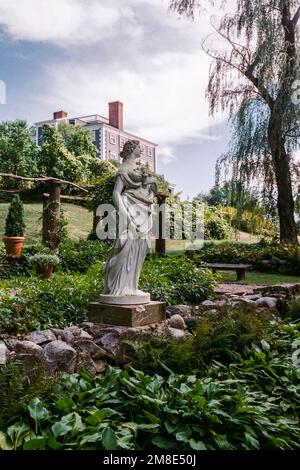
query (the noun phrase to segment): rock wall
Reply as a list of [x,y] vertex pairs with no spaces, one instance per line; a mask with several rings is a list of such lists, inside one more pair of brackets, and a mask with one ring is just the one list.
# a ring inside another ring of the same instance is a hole
[[126,363],[125,347],[127,341],[142,341],[154,333],[175,338],[177,340],[183,340],[189,333],[188,328],[196,326],[202,314],[211,315],[217,314],[222,308],[227,307],[238,309],[241,305],[246,306],[249,313],[256,312],[271,316],[278,315],[291,299],[300,299],[300,283],[265,287],[255,289],[254,294],[237,295],[233,294],[223,294],[213,300],[207,300],[196,306],[180,305],[167,307],[167,321],[143,327],[101,326],[88,322],[84,322],[79,326],[71,326],[63,329],[53,328],[42,331],[34,331],[23,337],[16,337],[8,335],[0,335],[0,366],[5,364],[8,359],[16,359],[22,362],[26,368],[37,364],[44,368],[47,373],[51,374],[58,371],[64,371],[70,373],[83,369],[94,375],[103,373],[109,363],[118,364]]

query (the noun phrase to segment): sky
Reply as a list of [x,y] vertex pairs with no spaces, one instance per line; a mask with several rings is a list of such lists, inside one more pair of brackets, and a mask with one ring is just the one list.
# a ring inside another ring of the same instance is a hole
[[205,93],[209,74],[210,60],[202,50],[201,43],[212,31],[210,16],[217,12],[209,8],[192,22],[168,10],[168,0],[50,0],[0,0],[0,55],[1,59],[0,80],[6,85],[6,104],[0,104],[0,120],[26,119],[30,123],[52,118],[52,112],[63,109],[73,116],[95,114],[108,115],[108,102],[119,100],[124,103],[124,129],[158,143],[158,172],[164,175],[168,181],[174,183],[183,196],[191,198],[199,193],[208,191],[214,184],[216,159],[228,148],[230,132],[225,114],[210,117]]

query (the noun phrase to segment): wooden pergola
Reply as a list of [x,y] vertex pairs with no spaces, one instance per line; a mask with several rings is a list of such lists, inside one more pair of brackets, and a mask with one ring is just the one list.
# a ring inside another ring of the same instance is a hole
[[0,177],[3,177],[26,181],[42,182],[49,183],[49,193],[43,193],[43,220],[42,239],[44,244],[49,246],[53,250],[58,250],[60,241],[60,229],[61,199],[74,199],[87,200],[87,198],[77,197],[76,196],[70,197],[61,195],[61,185],[65,184],[76,188],[88,194],[88,190],[72,182],[53,177],[44,176],[34,177],[27,177],[6,173],[0,173]]

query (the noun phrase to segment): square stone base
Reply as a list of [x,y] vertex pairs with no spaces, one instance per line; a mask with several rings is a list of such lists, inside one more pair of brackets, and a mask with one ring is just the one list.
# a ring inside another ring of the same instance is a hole
[[88,317],[90,321],[96,324],[115,325],[121,326],[136,327],[143,326],[155,323],[160,323],[166,319],[166,307],[164,302],[152,301],[146,304],[134,305],[118,305],[106,304],[99,302],[91,302],[89,305],[89,310]]

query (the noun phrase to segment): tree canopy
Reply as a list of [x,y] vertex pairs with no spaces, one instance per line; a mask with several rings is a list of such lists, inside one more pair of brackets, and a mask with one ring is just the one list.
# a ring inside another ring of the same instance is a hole
[[[237,0],[235,13],[231,15],[224,13],[221,20],[211,19],[218,41],[214,46],[212,36],[203,43],[204,51],[213,58],[207,92],[212,115],[220,110],[228,110],[233,127],[233,133],[229,152],[223,155],[219,162],[219,172],[222,168],[231,169],[231,176],[248,184],[252,181],[261,188],[265,196],[276,193],[278,214],[280,222],[280,236],[282,241],[297,243],[297,235],[294,217],[294,203],[292,182],[294,170],[293,154],[299,146],[300,130],[300,107],[298,102],[293,99],[295,94],[295,83],[298,78],[300,63],[299,38],[300,7],[298,0]],[[181,14],[193,15],[200,3],[192,0],[172,0],[170,6]]]
[[[7,173],[18,174],[22,176],[35,176],[38,171],[37,165],[38,163],[38,150],[32,139],[27,122],[20,120],[12,122],[5,121],[0,123],[0,172]],[[11,180],[6,180],[4,183],[5,187],[15,187],[16,182]]]
[[43,125],[43,144],[41,150],[41,158],[40,169],[42,173],[46,175],[64,179],[73,182],[88,182],[90,178],[94,178],[101,170],[101,164],[99,160],[96,156],[96,148],[92,143],[89,131],[69,125],[61,124],[56,128],[49,125]]

